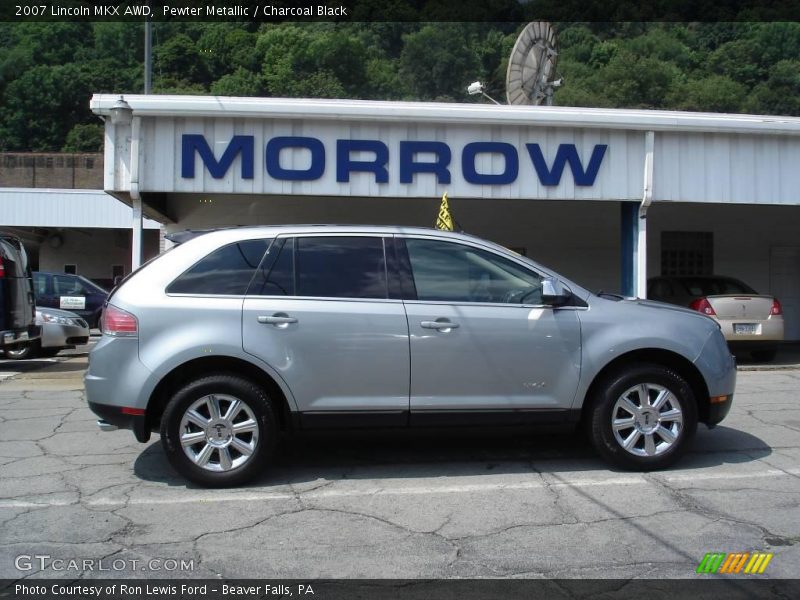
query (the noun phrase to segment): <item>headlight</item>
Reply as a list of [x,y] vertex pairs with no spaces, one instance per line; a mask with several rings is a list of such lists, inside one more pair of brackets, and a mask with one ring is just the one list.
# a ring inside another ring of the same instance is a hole
[[49,323],[54,323],[62,325],[72,325],[72,320],[68,318],[47,313],[42,313],[43,321]]

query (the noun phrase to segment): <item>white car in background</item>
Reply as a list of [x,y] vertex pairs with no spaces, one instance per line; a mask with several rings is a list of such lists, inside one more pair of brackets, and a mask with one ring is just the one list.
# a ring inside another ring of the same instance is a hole
[[40,338],[23,347],[5,350],[6,358],[18,360],[39,357],[53,357],[61,350],[75,348],[76,346],[88,343],[90,331],[88,324],[83,318],[76,314],[68,311],[53,308],[37,307],[35,321],[36,325],[41,326],[42,333]]

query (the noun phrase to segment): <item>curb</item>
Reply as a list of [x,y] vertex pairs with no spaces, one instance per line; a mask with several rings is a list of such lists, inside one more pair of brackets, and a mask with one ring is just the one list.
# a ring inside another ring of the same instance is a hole
[[800,364],[790,364],[786,365],[737,365],[737,372],[762,371],[777,371],[796,370],[800,370]]

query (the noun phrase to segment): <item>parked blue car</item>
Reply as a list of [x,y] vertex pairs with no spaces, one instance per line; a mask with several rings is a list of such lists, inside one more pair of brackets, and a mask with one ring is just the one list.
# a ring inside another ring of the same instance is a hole
[[97,328],[103,306],[108,296],[109,292],[83,276],[63,273],[33,272],[35,302],[37,307],[46,307],[67,310],[77,314],[87,321],[91,328]]

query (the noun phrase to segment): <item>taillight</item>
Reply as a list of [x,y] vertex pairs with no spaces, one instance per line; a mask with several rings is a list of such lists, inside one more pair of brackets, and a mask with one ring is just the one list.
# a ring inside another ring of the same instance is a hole
[[689,308],[697,311],[709,316],[715,316],[716,314],[714,310],[706,298],[698,298],[690,303]]
[[782,315],[782,307],[780,303],[777,299],[773,299],[773,302],[772,307],[770,313],[772,315]]
[[0,257],[0,278],[1,278],[5,277],[6,273],[5,272],[5,266],[2,257]]
[[101,318],[101,330],[103,334],[112,336],[123,337],[134,337],[138,335],[138,324],[136,318],[131,314],[112,305],[108,304],[104,309]]

